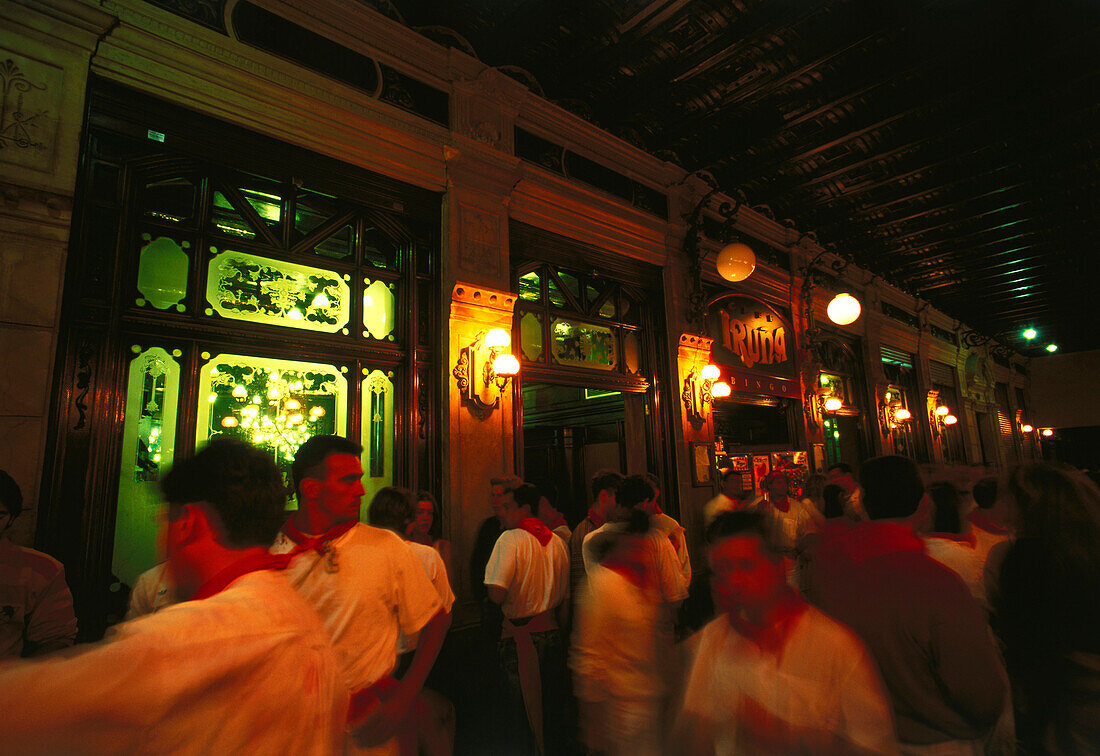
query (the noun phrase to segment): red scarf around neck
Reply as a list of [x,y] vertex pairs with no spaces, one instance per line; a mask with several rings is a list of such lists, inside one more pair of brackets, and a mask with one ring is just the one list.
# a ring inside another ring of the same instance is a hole
[[542,521],[534,517],[526,517],[519,521],[518,527],[532,534],[539,542],[544,547],[548,544],[553,536],[552,532],[547,527]]
[[545,522],[545,523],[549,529],[554,530],[562,526],[567,526],[567,522],[562,515],[559,514]]
[[234,562],[217,573],[200,586],[191,599],[196,600],[201,600],[212,596],[220,592],[241,576],[252,572],[264,570],[281,570],[286,568],[290,560],[290,555],[276,555],[264,552],[244,557]]
[[602,526],[606,522],[605,518],[600,515],[594,508],[590,508],[588,512],[588,518],[598,527]]
[[310,550],[314,550],[323,555],[328,548],[328,544],[353,528],[358,521],[351,520],[336,524],[321,534],[316,536],[307,535],[295,526],[292,520],[288,519],[281,531],[296,545],[291,553],[295,555]]

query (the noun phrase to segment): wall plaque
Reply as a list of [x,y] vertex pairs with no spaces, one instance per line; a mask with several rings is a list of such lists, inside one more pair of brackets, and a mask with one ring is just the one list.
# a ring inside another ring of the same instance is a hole
[[709,333],[715,337],[712,350],[714,361],[735,368],[741,368],[776,376],[795,377],[795,341],[790,325],[790,318],[771,306],[747,297],[732,297],[718,302],[711,306],[708,315]]

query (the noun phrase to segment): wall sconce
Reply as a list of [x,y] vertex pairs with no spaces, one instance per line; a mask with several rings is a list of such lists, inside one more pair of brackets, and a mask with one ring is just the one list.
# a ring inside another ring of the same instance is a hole
[[715,365],[709,364],[699,369],[693,368],[685,379],[682,397],[690,420],[694,423],[704,422],[714,398],[728,397],[732,391],[728,383],[716,380],[720,377],[720,371]]
[[930,426],[934,435],[939,435],[943,430],[944,426],[950,426],[957,423],[957,417],[951,413],[949,407],[937,404],[930,413]]
[[499,405],[501,396],[510,378],[519,373],[519,363],[515,356],[505,351],[510,345],[510,335],[504,329],[494,328],[487,332],[480,333],[470,345],[462,349],[453,372],[461,394],[473,413],[480,419],[484,419]]
[[842,400],[836,397],[830,397],[824,401],[824,407],[825,411],[832,413],[836,412],[842,408],[843,404]]
[[1054,429],[1050,428],[1044,428],[1040,430],[1041,436],[1047,438],[1053,437],[1055,434]]
[[880,409],[880,420],[883,434],[887,435],[891,433],[901,424],[909,421],[912,417],[911,413],[903,404],[900,390],[891,389],[884,394],[884,402]]
[[1034,431],[1034,427],[1032,425],[1024,423],[1021,427],[1021,431],[1025,433],[1030,433]]

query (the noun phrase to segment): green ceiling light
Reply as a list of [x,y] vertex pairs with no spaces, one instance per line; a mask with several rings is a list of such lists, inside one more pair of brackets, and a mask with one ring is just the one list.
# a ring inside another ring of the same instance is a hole
[[1030,341],[1037,337],[1038,333],[1035,328],[1029,328],[1024,330],[1022,335],[1026,339]]
[[1051,343],[1052,344],[1048,344],[1045,348],[1047,352],[1053,353],[1057,351],[1059,347],[1055,344]]

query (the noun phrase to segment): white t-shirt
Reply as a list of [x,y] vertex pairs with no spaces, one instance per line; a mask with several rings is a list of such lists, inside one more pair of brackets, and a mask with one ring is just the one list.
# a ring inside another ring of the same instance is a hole
[[128,610],[125,616],[126,620],[134,619],[138,617],[153,613],[176,602],[175,592],[167,573],[167,562],[162,562],[142,573],[138,577],[131,591],[128,603]]
[[578,601],[570,663],[575,675],[576,696],[582,701],[627,700],[655,699],[660,697],[664,687],[657,655],[658,646],[657,631],[660,598],[654,589],[646,590],[637,586],[621,574],[595,564]]
[[690,586],[692,574],[691,564],[686,542],[685,529],[673,518],[661,511],[651,518],[653,528],[668,537],[674,548],[685,582]]
[[[681,601],[687,597],[689,585],[685,579],[678,558],[668,537],[655,528],[646,535],[646,558],[648,567],[652,572],[658,587],[658,591],[662,601],[670,603]],[[582,547],[582,554],[586,572],[590,574],[597,562],[597,554],[600,541],[615,529],[617,523],[606,523],[585,537]]]
[[890,706],[870,653],[852,631],[813,607],[808,607],[795,622],[780,654],[767,653],[735,630],[724,613],[701,629],[685,690],[679,724],[680,732],[711,745],[715,754],[750,753],[754,750],[747,730],[761,721],[759,709],[795,730],[808,730],[834,734],[873,753],[895,754],[897,747]]
[[933,536],[923,536],[926,554],[960,576],[972,596],[988,611],[984,581],[984,571],[985,561],[976,547],[968,542],[955,539]]
[[799,500],[792,497],[787,497],[789,509],[785,512],[777,509],[771,502],[761,500],[756,508],[763,516],[766,522],[772,546],[777,550],[788,554],[794,551],[804,536],[817,530],[823,518],[814,505],[807,500]]
[[290,586],[284,573],[262,570],[243,575],[218,594],[202,600],[183,602],[111,628],[104,642],[66,650],[42,659],[0,665],[0,708],[4,713],[4,752],[24,754],[112,754],[116,753],[231,754],[330,754],[342,752],[348,695],[333,651],[318,616]]
[[501,609],[506,618],[520,618],[532,616],[556,607],[568,596],[569,580],[569,556],[564,541],[553,535],[544,547],[532,534],[521,528],[513,528],[503,532],[497,540],[486,567],[484,583],[505,589],[507,593]]
[[11,543],[6,536],[0,535],[0,653],[0,657],[19,657],[23,651],[25,642],[37,645],[60,643],[71,646],[77,633],[77,621],[74,613],[73,600],[66,582],[62,565],[49,555]]
[[[354,527],[331,542],[329,549],[335,549],[336,571],[329,571],[328,558],[313,551],[302,553],[293,560],[287,572],[292,584],[317,612],[329,633],[348,686],[352,693],[365,688],[392,672],[396,662],[398,636],[416,634],[442,608],[439,596],[412,549],[397,534],[357,522]],[[285,554],[293,548],[293,542],[281,532],[271,551]]]
[[[438,594],[444,611],[450,612],[455,599],[444,563],[440,555],[433,547],[412,541],[405,541],[406,545],[410,547],[419,560]],[[417,648],[419,632],[409,636],[403,635],[398,641],[398,654]]]

